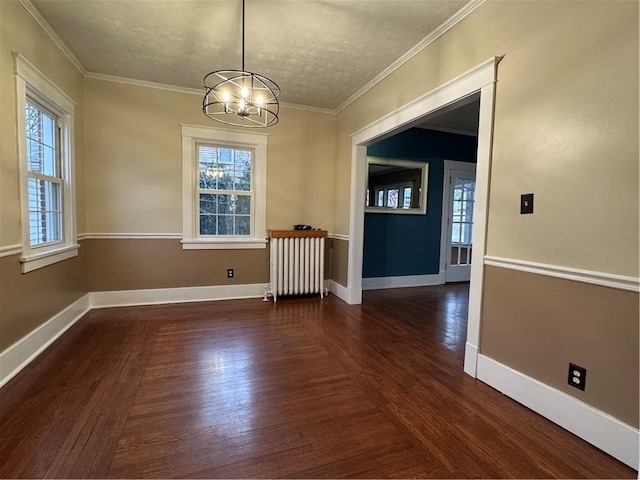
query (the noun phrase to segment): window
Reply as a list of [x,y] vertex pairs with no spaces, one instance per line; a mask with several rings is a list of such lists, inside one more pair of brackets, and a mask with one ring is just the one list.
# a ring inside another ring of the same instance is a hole
[[76,256],[77,252],[73,179],[73,126],[74,102],[21,55],[14,54],[16,81],[18,148],[22,219],[22,269],[24,273]]
[[253,150],[208,144],[198,144],[199,183],[198,188],[198,200],[199,236],[232,236],[249,237],[251,233],[251,216],[253,196],[251,177],[252,178]]
[[31,247],[62,241],[62,178],[60,168],[58,143],[59,133],[57,123],[57,117],[45,111],[27,98],[26,107],[26,123],[28,188],[29,242]]
[[182,125],[183,155],[183,249],[266,248],[266,156],[267,134],[249,133],[216,128]]
[[410,208],[411,206],[411,202],[412,196],[411,198],[412,193],[412,189],[411,187],[407,187],[403,189],[403,197],[402,208]]

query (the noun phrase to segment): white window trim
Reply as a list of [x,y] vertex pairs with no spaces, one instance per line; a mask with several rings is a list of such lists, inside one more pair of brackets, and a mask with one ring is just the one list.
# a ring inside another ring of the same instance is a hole
[[[183,238],[181,242],[183,249],[251,249],[266,248],[266,187],[267,165],[267,133],[243,132],[219,128],[182,124],[182,176],[183,198]],[[209,142],[253,148],[255,152],[253,179],[255,212],[252,212],[254,224],[252,237],[238,237],[204,238],[198,237],[197,230],[199,224],[197,202],[197,189],[198,175],[196,146],[197,142]]]
[[[23,274],[78,255],[79,245],[77,241],[75,197],[74,166],[74,115],[76,102],[67,95],[23,56],[13,51],[16,88],[16,104],[18,155],[20,182],[20,192],[22,227],[22,255],[20,259]],[[58,117],[57,122],[61,127],[61,143],[60,141],[63,215],[63,241],[46,245],[30,247],[27,181],[28,179],[26,139],[26,120],[25,107],[28,95],[53,111]]]

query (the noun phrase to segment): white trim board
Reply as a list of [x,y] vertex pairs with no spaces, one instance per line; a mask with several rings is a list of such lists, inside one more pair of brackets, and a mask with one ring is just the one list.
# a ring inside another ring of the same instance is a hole
[[338,283],[332,280],[329,280],[329,291],[336,296],[346,303],[348,303],[349,295],[349,290],[345,287]]
[[440,274],[428,274],[426,275],[414,275],[400,276],[378,277],[362,278],[362,290],[386,289],[410,287],[429,286],[440,285]]
[[14,245],[10,245],[2,247],[0,247],[0,258],[2,257],[14,255],[22,253],[22,245],[20,244],[16,244]]
[[328,238],[340,240],[345,241],[350,241],[350,237],[348,235],[338,234],[329,233],[327,236]]
[[46,322],[0,353],[0,388],[16,375],[65,332],[90,309],[89,295],[87,293]]
[[556,265],[545,264],[521,260],[490,256],[484,256],[484,264],[486,265],[531,273],[586,283],[601,286],[635,292],[640,292],[640,279],[636,277],[623,276],[614,274],[578,269]]
[[480,353],[477,360],[477,378],[581,438],[633,468],[637,470],[639,465],[640,431],[611,416],[560,391],[506,366]]

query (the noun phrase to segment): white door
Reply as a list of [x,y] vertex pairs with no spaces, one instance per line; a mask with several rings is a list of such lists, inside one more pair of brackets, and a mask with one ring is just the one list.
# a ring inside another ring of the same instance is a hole
[[446,251],[446,282],[461,282],[470,280],[470,272],[473,241],[473,221],[476,183],[475,172],[451,170],[449,180],[448,239]]

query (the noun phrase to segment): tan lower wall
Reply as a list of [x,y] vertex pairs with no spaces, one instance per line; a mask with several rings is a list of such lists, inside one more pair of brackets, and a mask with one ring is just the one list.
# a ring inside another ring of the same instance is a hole
[[[486,266],[480,350],[482,354],[570,395],[637,428],[639,423],[639,363],[639,297],[637,293],[496,267]],[[587,368],[586,390],[583,392],[567,384],[569,362]]]
[[[179,239],[91,239],[87,241],[89,290],[94,291],[111,291],[183,287],[269,283],[269,249],[225,250],[183,250]],[[234,279],[228,279],[226,273],[228,268],[234,268]]]
[[50,319],[87,293],[86,260],[86,242],[81,242],[78,256],[23,274],[18,254],[0,258],[0,351],[4,350]]
[[338,239],[332,239],[332,244],[330,252],[330,268],[331,274],[330,279],[343,286],[346,287],[348,282],[348,257],[349,241]]

